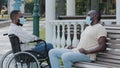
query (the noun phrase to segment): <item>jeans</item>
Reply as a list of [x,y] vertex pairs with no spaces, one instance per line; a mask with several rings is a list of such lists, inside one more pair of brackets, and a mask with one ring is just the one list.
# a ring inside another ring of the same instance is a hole
[[[36,43],[35,48],[32,49],[32,50],[43,53],[45,52],[45,43],[43,42],[41,42],[37,44]],[[50,43],[46,43],[47,49],[48,51],[53,48],[53,45]]]
[[90,58],[86,55],[79,52],[75,52],[70,49],[60,48],[62,49],[52,49],[49,51],[49,55],[51,66],[53,68],[60,68],[60,63],[59,65],[58,59],[61,58],[62,59],[63,67],[66,68],[72,68],[72,63],[75,62],[79,61],[80,62],[91,62]]

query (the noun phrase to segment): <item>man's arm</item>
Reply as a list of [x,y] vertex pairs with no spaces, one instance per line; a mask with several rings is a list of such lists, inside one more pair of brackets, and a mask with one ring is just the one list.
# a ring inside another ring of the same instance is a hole
[[100,52],[106,50],[106,45],[107,47],[106,42],[106,37],[105,36],[101,36],[98,40],[99,46],[95,48],[90,50],[86,50],[82,48],[78,50],[81,52],[85,54],[88,54]]

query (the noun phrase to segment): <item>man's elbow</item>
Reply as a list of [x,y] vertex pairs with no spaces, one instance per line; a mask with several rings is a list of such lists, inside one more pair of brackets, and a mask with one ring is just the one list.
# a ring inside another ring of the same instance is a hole
[[100,50],[101,51],[105,51],[107,47],[107,45],[103,45]]

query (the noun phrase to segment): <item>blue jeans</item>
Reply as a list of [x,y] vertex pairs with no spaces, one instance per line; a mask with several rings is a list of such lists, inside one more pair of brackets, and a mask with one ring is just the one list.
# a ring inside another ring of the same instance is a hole
[[90,58],[86,55],[79,52],[75,52],[70,49],[66,49],[63,48],[59,49],[52,49],[49,51],[49,55],[51,66],[53,68],[60,68],[60,63],[59,65],[58,59],[61,58],[63,63],[64,68],[72,68],[72,63],[79,61],[82,62],[91,62]]
[[[43,42],[41,42],[37,44],[36,43],[35,48],[32,49],[32,50],[43,53],[45,52],[45,43]],[[48,51],[53,48],[53,45],[50,43],[46,43],[47,49]]]

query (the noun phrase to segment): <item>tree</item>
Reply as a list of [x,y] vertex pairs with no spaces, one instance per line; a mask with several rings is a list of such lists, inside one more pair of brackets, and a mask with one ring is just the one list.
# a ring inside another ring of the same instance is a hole
[[91,0],[91,10],[95,10],[99,11],[99,0]]
[[25,0],[25,13],[33,13],[34,1],[32,0]]
[[4,4],[5,0],[0,0],[0,12],[3,4]]
[[0,11],[2,7],[3,0],[0,0]]
[[45,17],[45,0],[39,0],[39,8],[41,17]]
[[86,14],[86,9],[87,5],[86,7],[87,0],[76,0],[76,15],[82,15]]
[[33,0],[23,0],[27,3],[33,2]]
[[66,10],[65,4],[65,0],[56,0],[56,16],[65,15],[65,8]]

